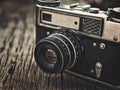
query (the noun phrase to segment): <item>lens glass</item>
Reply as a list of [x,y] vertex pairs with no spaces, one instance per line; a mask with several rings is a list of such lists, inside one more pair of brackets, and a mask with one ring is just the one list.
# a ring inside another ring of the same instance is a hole
[[52,64],[55,64],[57,61],[57,55],[55,51],[51,49],[47,49],[46,54],[47,61]]

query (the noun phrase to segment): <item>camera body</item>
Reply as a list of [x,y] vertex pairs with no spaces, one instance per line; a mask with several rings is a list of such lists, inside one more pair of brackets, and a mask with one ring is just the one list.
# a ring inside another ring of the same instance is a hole
[[90,6],[79,6],[76,4],[69,5],[67,6],[65,5],[59,6],[60,2],[53,3],[49,3],[45,4],[39,0],[37,4],[36,5],[36,39],[35,58],[36,62],[38,65],[44,72],[54,74],[58,73],[63,72],[63,71],[73,75],[78,76],[86,80],[95,81],[93,82],[100,83],[106,85],[111,86],[114,88],[120,88],[120,70],[119,72],[120,66],[120,33],[119,12],[117,12],[118,8],[114,10],[114,9],[111,10],[106,12],[104,11],[100,11],[99,9],[88,7]]

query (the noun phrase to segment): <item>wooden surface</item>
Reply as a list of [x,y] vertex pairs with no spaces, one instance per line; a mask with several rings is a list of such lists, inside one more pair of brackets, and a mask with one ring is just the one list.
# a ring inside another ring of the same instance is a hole
[[52,75],[48,75],[42,72],[36,64],[34,58],[33,54],[34,56],[35,39],[35,35],[34,14],[35,14],[34,10],[35,8],[33,4],[26,4],[22,5],[18,3],[5,2],[1,2],[3,3],[0,3],[0,90],[111,90],[111,89],[99,86],[94,83],[90,83],[86,81],[84,81],[76,77],[63,73],[64,74]]

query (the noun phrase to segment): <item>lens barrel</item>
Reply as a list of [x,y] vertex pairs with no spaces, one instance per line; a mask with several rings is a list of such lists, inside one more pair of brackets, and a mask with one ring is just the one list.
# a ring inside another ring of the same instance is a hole
[[40,41],[37,45],[35,49],[35,59],[37,63],[42,70],[47,73],[58,73],[63,71],[67,69],[69,69],[74,66],[74,64],[78,61],[76,60],[81,60],[82,54],[82,45],[80,41],[81,40],[78,40],[76,36],[70,32],[64,31],[66,32],[57,32],[52,34],[48,37],[44,39],[40,40]]

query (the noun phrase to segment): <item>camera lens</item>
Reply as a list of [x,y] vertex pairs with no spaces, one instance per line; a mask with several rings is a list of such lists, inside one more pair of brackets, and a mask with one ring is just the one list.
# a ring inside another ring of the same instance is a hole
[[70,32],[64,31],[66,32],[62,31],[64,32],[57,32],[52,34],[48,37],[41,40],[40,41],[37,45],[35,49],[35,59],[37,63],[42,70],[47,73],[58,73],[63,71],[67,69],[69,69],[74,66],[77,62],[77,61],[81,61],[82,59],[82,45],[81,41],[77,38],[77,36]]
[[51,49],[48,49],[46,52],[46,56],[49,63],[55,64],[57,61],[57,56],[56,52]]

